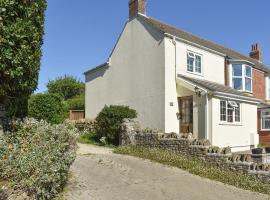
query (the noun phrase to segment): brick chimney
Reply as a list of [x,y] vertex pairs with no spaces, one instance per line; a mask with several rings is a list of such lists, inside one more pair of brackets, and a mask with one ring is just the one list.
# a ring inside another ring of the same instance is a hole
[[134,18],[135,17],[137,17],[138,13],[145,15],[146,15],[146,0],[129,0],[129,18],[130,20]]
[[257,43],[252,45],[252,49],[250,53],[250,57],[259,61],[260,62],[262,62],[262,52],[259,44]]

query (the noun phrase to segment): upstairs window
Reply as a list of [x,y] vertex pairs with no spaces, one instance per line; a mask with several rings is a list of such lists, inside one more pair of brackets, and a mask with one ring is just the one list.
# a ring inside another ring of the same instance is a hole
[[192,52],[188,52],[187,55],[187,71],[190,72],[197,73],[201,74],[202,72],[202,56],[198,54]]
[[270,76],[267,76],[266,79],[266,85],[265,83],[266,87],[266,99],[269,100],[270,98]]
[[262,117],[261,115],[262,121],[262,130],[270,130],[270,111],[262,111],[261,114],[262,112]]
[[220,103],[220,120],[221,122],[236,123],[240,123],[241,118],[240,113],[240,103],[234,102],[236,101],[231,101],[221,100]]
[[232,64],[232,78],[231,85],[234,89],[239,90],[250,92],[252,92],[252,69],[249,65],[239,64]]

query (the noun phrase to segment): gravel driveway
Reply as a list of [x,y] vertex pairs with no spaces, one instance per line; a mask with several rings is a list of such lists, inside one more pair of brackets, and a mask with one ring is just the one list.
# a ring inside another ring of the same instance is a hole
[[246,191],[214,181],[190,174],[178,168],[170,167],[133,157],[113,154],[111,149],[89,145],[79,144],[78,156],[71,168],[71,176],[63,199],[74,200],[161,200],[246,200],[263,200],[270,199],[268,196]]

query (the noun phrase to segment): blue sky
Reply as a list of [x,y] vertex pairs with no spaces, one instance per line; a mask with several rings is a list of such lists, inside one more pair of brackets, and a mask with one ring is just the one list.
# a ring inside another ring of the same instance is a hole
[[[43,49],[43,54],[38,88],[36,92],[42,92],[46,91],[46,85],[48,81],[64,74],[70,74],[75,76],[84,81],[83,71],[84,72],[106,61],[124,25],[128,18],[128,0],[48,0],[48,7],[46,12],[45,33]],[[210,0],[191,0],[187,1],[171,0],[147,0],[147,15],[155,18],[207,39],[238,51],[244,54],[248,54],[252,43],[259,42],[263,52],[263,59],[264,63],[270,66],[270,28],[269,24],[270,14],[269,10],[270,4],[270,0],[228,0],[224,1]]]

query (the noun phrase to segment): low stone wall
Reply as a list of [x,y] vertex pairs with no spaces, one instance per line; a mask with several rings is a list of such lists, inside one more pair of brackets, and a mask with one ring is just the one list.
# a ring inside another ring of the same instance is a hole
[[161,132],[157,130],[143,130],[139,128],[138,122],[134,122],[133,120],[127,120],[123,123],[120,138],[120,145],[133,145],[138,147],[151,148],[157,148],[191,156],[202,160],[213,165],[221,168],[239,172],[239,173],[248,175],[255,176],[259,179],[265,182],[270,182],[270,164],[261,164],[253,161],[251,155],[247,154],[232,154],[229,147],[225,148],[222,148],[211,146],[209,142],[204,140],[202,141],[193,139],[188,136],[184,138],[173,133],[167,134]]

